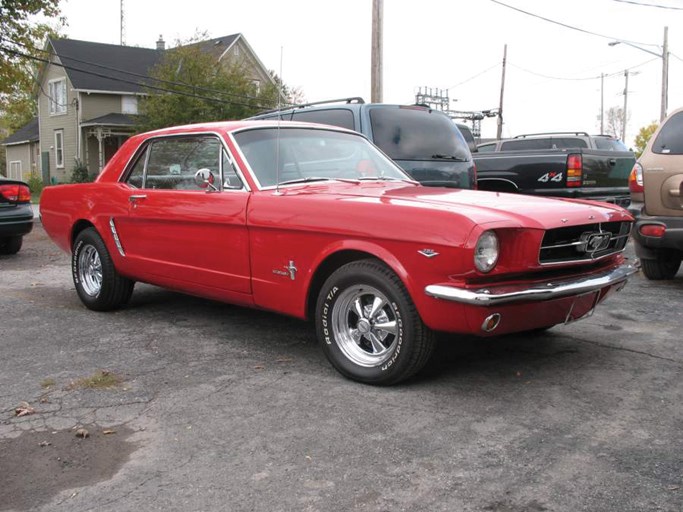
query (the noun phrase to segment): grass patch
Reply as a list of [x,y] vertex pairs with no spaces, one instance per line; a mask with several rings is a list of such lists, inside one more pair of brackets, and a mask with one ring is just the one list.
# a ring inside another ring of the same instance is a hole
[[47,378],[42,380],[40,384],[42,388],[47,389],[54,387],[56,383],[54,379],[52,378]]
[[68,390],[79,389],[107,389],[115,387],[122,383],[124,379],[121,377],[107,370],[98,370],[91,376],[82,378],[71,382],[67,388]]

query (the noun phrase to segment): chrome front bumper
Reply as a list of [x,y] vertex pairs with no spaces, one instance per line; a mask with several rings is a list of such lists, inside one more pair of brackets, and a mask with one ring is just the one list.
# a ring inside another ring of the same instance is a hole
[[477,306],[492,306],[517,302],[530,301],[542,301],[574,295],[588,293],[621,283],[625,284],[628,277],[640,270],[638,265],[624,264],[618,267],[584,278],[553,281],[529,286],[523,284],[492,286],[487,288],[467,289],[446,285],[430,285],[425,288],[425,293],[429,296],[441,299]]

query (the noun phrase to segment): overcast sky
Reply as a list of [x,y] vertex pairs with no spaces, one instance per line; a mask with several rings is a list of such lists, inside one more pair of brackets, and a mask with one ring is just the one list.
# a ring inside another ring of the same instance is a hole
[[[507,4],[543,17],[605,36],[601,37],[573,30],[516,11],[489,0],[384,0],[384,102],[413,103],[419,87],[448,90],[453,110],[481,110],[499,107],[503,46],[508,45],[508,61],[504,101],[504,136],[543,131],[599,131],[601,87],[600,75],[604,72],[604,108],[623,106],[624,70],[630,68],[628,102],[629,120],[626,140],[629,145],[640,127],[659,119],[662,59],[624,44],[608,46],[613,39],[631,41],[661,56],[664,26],[669,26],[670,66],[669,89],[669,111],[683,105],[683,88],[679,87],[683,71],[683,0],[500,0]],[[282,47],[282,77],[288,85],[301,88],[308,102],[356,95],[370,100],[370,45],[372,0],[261,0],[235,1],[124,0],[125,44],[153,48],[160,34],[168,43],[187,39],[198,31],[207,31],[212,38],[241,32],[267,68],[280,72]],[[120,38],[120,0],[64,0],[61,7],[68,21],[67,37],[118,45]],[[483,137],[495,137],[496,119],[483,120]],[[671,7],[647,7],[636,3]]]

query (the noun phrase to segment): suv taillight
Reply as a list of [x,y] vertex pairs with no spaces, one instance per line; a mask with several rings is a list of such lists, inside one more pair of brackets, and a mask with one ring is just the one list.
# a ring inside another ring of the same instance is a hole
[[628,179],[629,189],[631,193],[644,193],[643,176],[643,170],[641,165],[637,161],[630,174]]
[[0,195],[6,200],[10,202],[17,203],[21,203],[30,202],[31,198],[30,190],[28,186],[24,185],[14,184],[9,184],[7,185],[0,185]]
[[478,185],[477,178],[478,180],[477,172],[476,163],[475,165],[473,161],[472,172],[472,187],[473,191],[478,189]]
[[569,154],[567,158],[567,172],[566,187],[581,187],[582,183],[582,158],[581,154]]

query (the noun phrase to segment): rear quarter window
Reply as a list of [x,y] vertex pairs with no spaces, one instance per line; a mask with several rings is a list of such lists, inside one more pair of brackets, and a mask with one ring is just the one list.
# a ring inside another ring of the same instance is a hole
[[533,150],[546,149],[551,149],[550,139],[544,138],[540,138],[536,139],[519,139],[506,141],[501,144],[501,151]]
[[679,112],[667,120],[660,130],[652,146],[652,152],[659,154],[672,154],[679,155],[683,154],[683,112]]
[[[354,120],[353,113],[347,109],[331,109],[329,110],[307,111],[295,112],[291,120],[303,122],[317,123],[331,125],[352,130],[354,130]],[[288,117],[282,116],[286,119]]]

